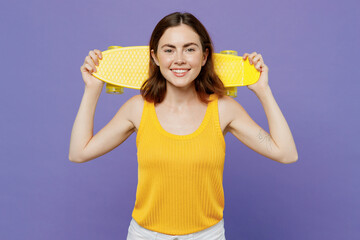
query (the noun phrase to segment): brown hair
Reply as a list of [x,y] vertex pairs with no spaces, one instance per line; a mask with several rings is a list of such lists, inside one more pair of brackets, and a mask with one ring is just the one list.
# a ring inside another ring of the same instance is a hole
[[151,50],[154,50],[154,53],[157,54],[159,40],[164,33],[168,28],[178,26],[182,24],[185,24],[191,27],[199,36],[203,52],[205,52],[208,48],[208,55],[207,60],[201,71],[195,81],[195,89],[200,100],[205,103],[208,103],[207,95],[215,93],[219,96],[219,98],[223,96],[225,92],[225,88],[222,82],[216,74],[214,69],[213,58],[213,47],[211,39],[207,31],[200,21],[190,13],[186,13],[174,12],[161,19],[154,29],[150,39],[149,47],[150,53],[149,73],[149,77],[142,85],[140,91],[142,96],[149,102],[159,103],[163,101],[166,91],[166,80],[162,75],[159,68],[156,64],[151,56]]

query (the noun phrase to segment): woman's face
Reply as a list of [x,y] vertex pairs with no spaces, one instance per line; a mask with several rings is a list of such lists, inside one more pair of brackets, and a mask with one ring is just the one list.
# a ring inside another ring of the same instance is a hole
[[207,60],[208,50],[204,53],[202,50],[200,39],[197,33],[190,27],[184,24],[179,25],[179,26],[168,28],[160,38],[156,56],[153,50],[151,50],[151,54],[155,62],[160,68],[161,73],[167,81],[168,84],[171,84],[177,87],[186,87],[190,86],[199,74],[202,66],[204,66]]

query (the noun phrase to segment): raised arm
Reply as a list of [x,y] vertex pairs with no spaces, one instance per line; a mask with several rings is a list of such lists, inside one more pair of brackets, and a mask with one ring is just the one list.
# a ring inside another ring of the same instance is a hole
[[251,54],[244,54],[244,59],[249,55],[249,60],[261,73],[261,74],[258,82],[247,87],[254,92],[259,99],[264,109],[268,121],[270,134],[268,133],[256,123],[251,118],[241,105],[232,99],[228,99],[228,112],[232,114],[232,121],[229,123],[228,128],[231,133],[250,148],[264,156],[276,161],[283,163],[292,163],[298,161],[298,154],[292,134],[286,120],[281,111],[276,101],[268,84],[268,67],[263,62],[261,55],[255,52]]
[[81,68],[83,79],[85,83],[85,91],[72,129],[69,152],[69,160],[78,163],[86,162],[102,155],[110,151],[127,139],[135,130],[134,126],[131,120],[133,105],[137,102],[134,101],[135,97],[126,102],[119,110],[110,122],[93,137],[93,125],[96,106],[101,93],[102,89],[104,83],[91,75],[96,69],[95,65],[99,65],[99,57],[101,60],[101,53],[98,49],[90,52],[86,58],[84,64]]

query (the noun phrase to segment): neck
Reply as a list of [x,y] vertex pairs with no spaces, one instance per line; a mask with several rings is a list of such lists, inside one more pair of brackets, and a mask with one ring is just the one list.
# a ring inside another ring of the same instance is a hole
[[168,106],[173,107],[181,107],[193,104],[195,102],[200,102],[195,89],[195,85],[193,84],[190,86],[182,88],[175,87],[168,83],[167,84],[166,94],[162,103],[163,103]]

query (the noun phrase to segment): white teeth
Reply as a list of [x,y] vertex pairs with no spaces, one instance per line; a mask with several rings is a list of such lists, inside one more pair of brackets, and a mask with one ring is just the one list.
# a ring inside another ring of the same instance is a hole
[[189,71],[187,70],[171,70],[174,72],[179,73],[183,73]]

